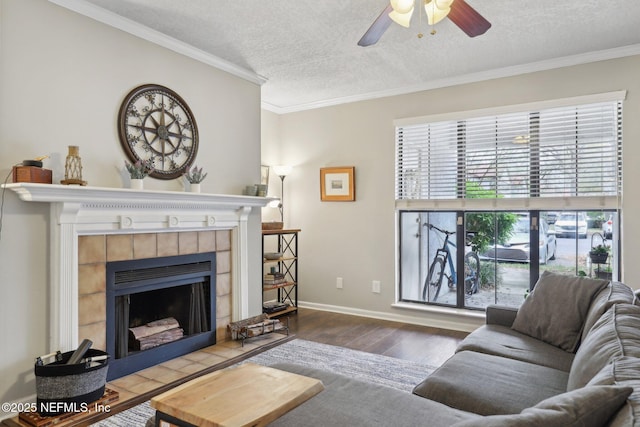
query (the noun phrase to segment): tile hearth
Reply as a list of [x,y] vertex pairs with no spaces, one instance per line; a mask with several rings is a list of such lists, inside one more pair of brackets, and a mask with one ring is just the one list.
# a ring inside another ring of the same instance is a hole
[[124,404],[128,401],[137,399],[142,395],[151,393],[156,394],[159,389],[169,386],[191,376],[198,376],[207,371],[226,366],[232,361],[252,355],[265,347],[284,340],[287,337],[280,334],[272,334],[255,339],[246,341],[244,346],[238,341],[224,341],[215,345],[167,361],[155,366],[139,371],[135,373],[115,380],[108,383],[107,387],[119,392],[119,399],[118,404]]

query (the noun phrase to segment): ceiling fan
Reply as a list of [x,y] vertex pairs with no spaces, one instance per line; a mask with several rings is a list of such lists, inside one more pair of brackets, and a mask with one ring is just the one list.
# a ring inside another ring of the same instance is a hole
[[[447,17],[471,38],[483,34],[491,27],[490,23],[464,0],[419,0],[424,6],[429,24],[432,25]],[[394,21],[408,28],[410,19],[414,9],[414,0],[391,0],[389,4],[376,19],[357,44],[364,47],[375,44]]]

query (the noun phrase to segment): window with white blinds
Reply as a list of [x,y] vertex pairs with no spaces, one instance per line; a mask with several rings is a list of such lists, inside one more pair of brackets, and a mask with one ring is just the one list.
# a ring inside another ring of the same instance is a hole
[[598,102],[460,119],[396,125],[396,200],[438,200],[465,199],[478,197],[499,199],[512,198],[619,196],[621,191],[622,145],[622,100]]

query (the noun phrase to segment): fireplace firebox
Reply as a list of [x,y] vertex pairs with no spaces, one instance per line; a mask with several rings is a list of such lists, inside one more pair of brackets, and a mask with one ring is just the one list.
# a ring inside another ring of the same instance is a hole
[[215,252],[112,262],[106,264],[106,331],[107,351],[111,357],[107,379],[112,380],[216,343],[216,261]]

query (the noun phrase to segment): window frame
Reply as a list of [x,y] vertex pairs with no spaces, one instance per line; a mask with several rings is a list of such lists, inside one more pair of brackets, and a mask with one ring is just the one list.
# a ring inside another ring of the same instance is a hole
[[[395,202],[398,236],[400,240],[400,219],[402,211],[425,212],[456,212],[458,218],[468,212],[485,211],[489,212],[516,211],[528,212],[531,220],[540,221],[540,211],[564,211],[616,210],[618,218],[621,218],[622,166],[622,110],[627,91],[617,91],[605,93],[491,108],[455,112],[395,120],[396,134],[396,153],[395,164],[397,181],[399,164],[398,153],[398,129],[408,126],[449,121],[456,121],[459,128],[464,128],[464,123],[471,119],[511,113],[526,113],[531,117],[543,110],[564,107],[572,108],[587,104],[618,102],[616,125],[617,155],[615,193],[574,197],[540,196],[540,183],[532,179],[529,194],[525,197],[491,198],[460,198],[462,183],[466,181],[465,158],[468,154],[466,147],[467,139],[458,137],[456,144],[457,151],[456,166],[457,181],[456,196],[452,198],[398,198],[399,186],[396,181],[396,198]],[[531,287],[537,280],[540,269],[538,261],[538,231],[533,230],[529,239],[534,248],[530,257],[536,261],[530,263],[530,279]],[[402,257],[400,244],[396,264],[398,282],[397,297],[399,302],[408,303],[417,302],[403,299],[401,259]],[[458,292],[456,308],[471,309],[464,306],[464,292]],[[461,271],[464,254],[457,256],[456,265],[457,271]],[[460,239],[465,226],[464,222],[457,227]],[[539,162],[539,157],[534,154],[533,158]],[[622,255],[618,250],[618,261]],[[465,129],[458,129],[459,134]],[[426,301],[427,306],[433,304]]]

